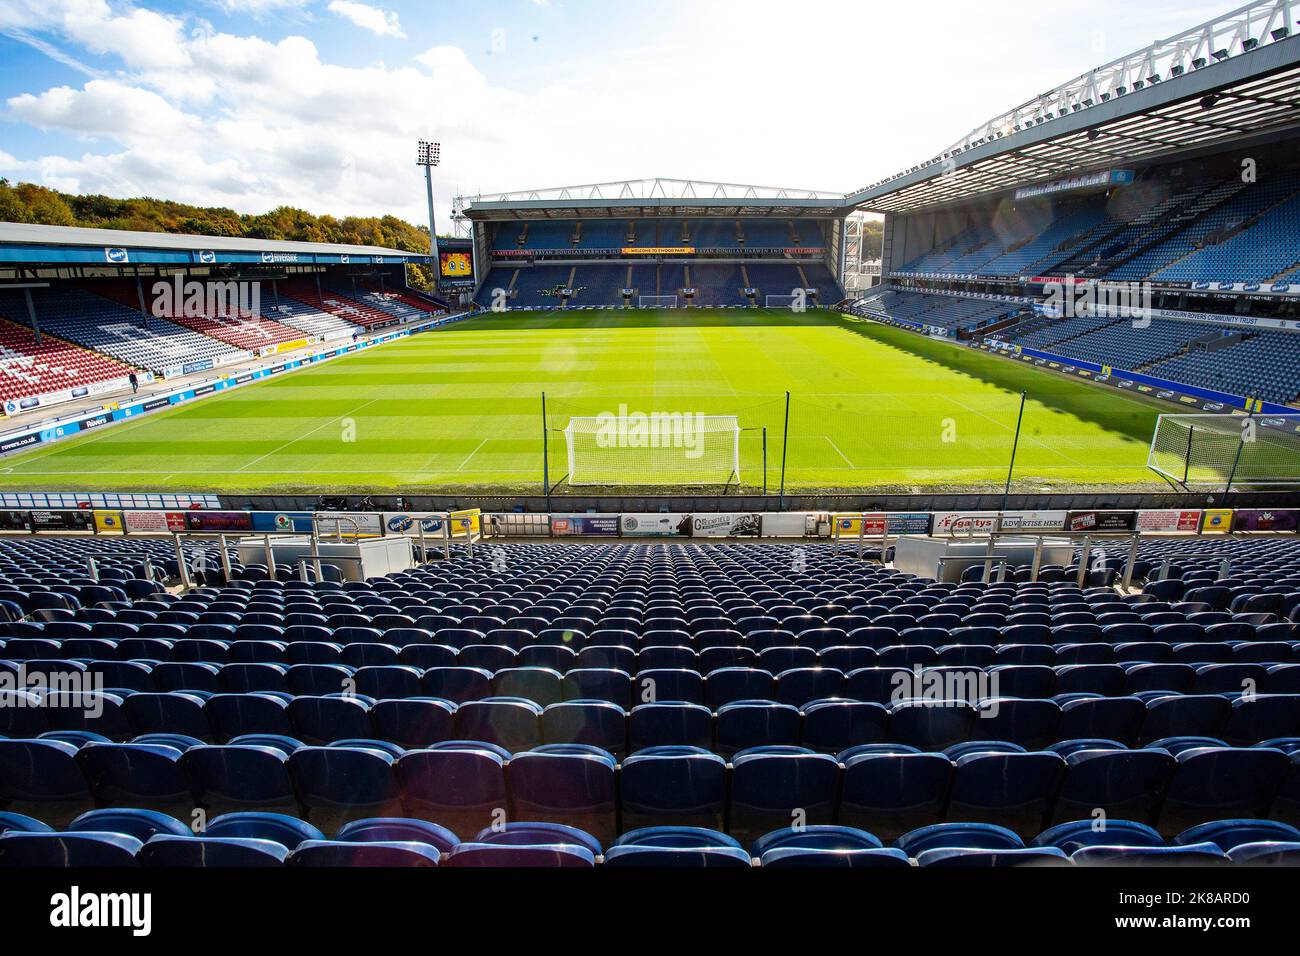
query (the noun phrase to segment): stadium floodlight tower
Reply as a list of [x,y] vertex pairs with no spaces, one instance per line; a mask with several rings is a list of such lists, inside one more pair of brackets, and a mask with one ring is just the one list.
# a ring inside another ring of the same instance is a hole
[[432,182],[432,168],[438,166],[440,161],[440,143],[421,140],[418,144],[417,153],[417,165],[424,167],[425,172],[428,207],[430,239],[430,250],[433,286],[436,291],[440,286],[440,277],[441,269],[436,236]]

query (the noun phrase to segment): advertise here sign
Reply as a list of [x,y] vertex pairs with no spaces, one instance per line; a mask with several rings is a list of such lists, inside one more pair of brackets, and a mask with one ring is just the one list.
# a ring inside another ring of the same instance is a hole
[[[936,513],[934,520],[934,534],[991,534],[998,526],[998,512],[984,512],[980,513]],[[1063,531],[1067,516],[1066,511],[1025,511],[1003,513],[1000,528],[1004,531]]]

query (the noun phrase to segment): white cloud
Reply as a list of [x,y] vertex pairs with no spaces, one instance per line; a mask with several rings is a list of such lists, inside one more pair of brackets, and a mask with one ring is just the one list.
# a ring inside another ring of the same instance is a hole
[[406,37],[400,26],[397,13],[383,10],[379,8],[350,0],[331,0],[327,8],[331,12],[349,21],[358,27],[382,36],[386,35],[401,38]]
[[228,13],[242,13],[260,17],[270,13],[282,10],[303,8],[311,4],[314,0],[215,0],[216,5]]
[[[1025,0],[974,8],[963,0],[935,0],[936,10],[808,0],[795,18],[784,0],[745,0],[742,17],[728,4],[694,4],[606,44],[567,35],[561,48],[509,45],[507,55],[475,60],[457,45],[433,45],[408,63],[350,66],[329,62],[308,36],[266,37],[217,32],[197,21],[102,0],[0,0],[0,30],[22,30],[117,70],[77,85],[35,88],[8,99],[4,118],[86,138],[84,154],[10,157],[13,174],[63,188],[123,195],[146,194],[258,212],[286,203],[334,215],[394,213],[416,223],[425,220],[423,182],[413,159],[416,139],[440,139],[444,157],[434,179],[439,223],[446,226],[452,194],[662,176],[840,190],[855,188],[929,157],[989,116],[1086,69],[1203,17],[1204,10],[1136,10],[1118,0],[1059,0],[1061,10]],[[1092,35],[1059,31],[1063,16],[1086,16],[1108,25],[1104,49],[1094,48]],[[286,6],[285,0],[212,0],[247,13]],[[843,51],[827,52],[841,35],[865,38]],[[507,81],[517,61],[550,53]]]

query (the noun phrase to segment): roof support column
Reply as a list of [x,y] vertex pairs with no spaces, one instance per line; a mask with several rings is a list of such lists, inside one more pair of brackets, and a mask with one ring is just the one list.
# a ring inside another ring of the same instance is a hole
[[40,345],[42,342],[42,336],[32,294],[30,288],[24,288],[24,295],[28,311],[29,318],[34,334],[34,338],[35,344]]
[[136,284],[139,306],[139,310],[142,316],[142,327],[147,329],[149,312],[146,307],[141,278],[137,274],[136,279]]

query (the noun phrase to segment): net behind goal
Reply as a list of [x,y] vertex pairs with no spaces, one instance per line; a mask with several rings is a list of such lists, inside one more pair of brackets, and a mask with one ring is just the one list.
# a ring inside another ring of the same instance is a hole
[[770,294],[764,296],[764,307],[772,309],[791,309],[802,310],[810,307],[814,304],[811,298],[804,291],[793,294],[782,295]]
[[629,413],[622,408],[618,414],[571,418],[564,430],[568,456],[568,482],[572,485],[634,486],[639,485],[721,485],[740,481],[739,445],[740,430],[736,416],[715,416],[679,412]]
[[1300,485],[1300,413],[1293,415],[1168,414],[1159,416],[1149,453],[1148,467],[1182,486],[1216,488],[1231,486]]
[[656,308],[677,308],[677,295],[641,295],[637,298],[639,307]]

